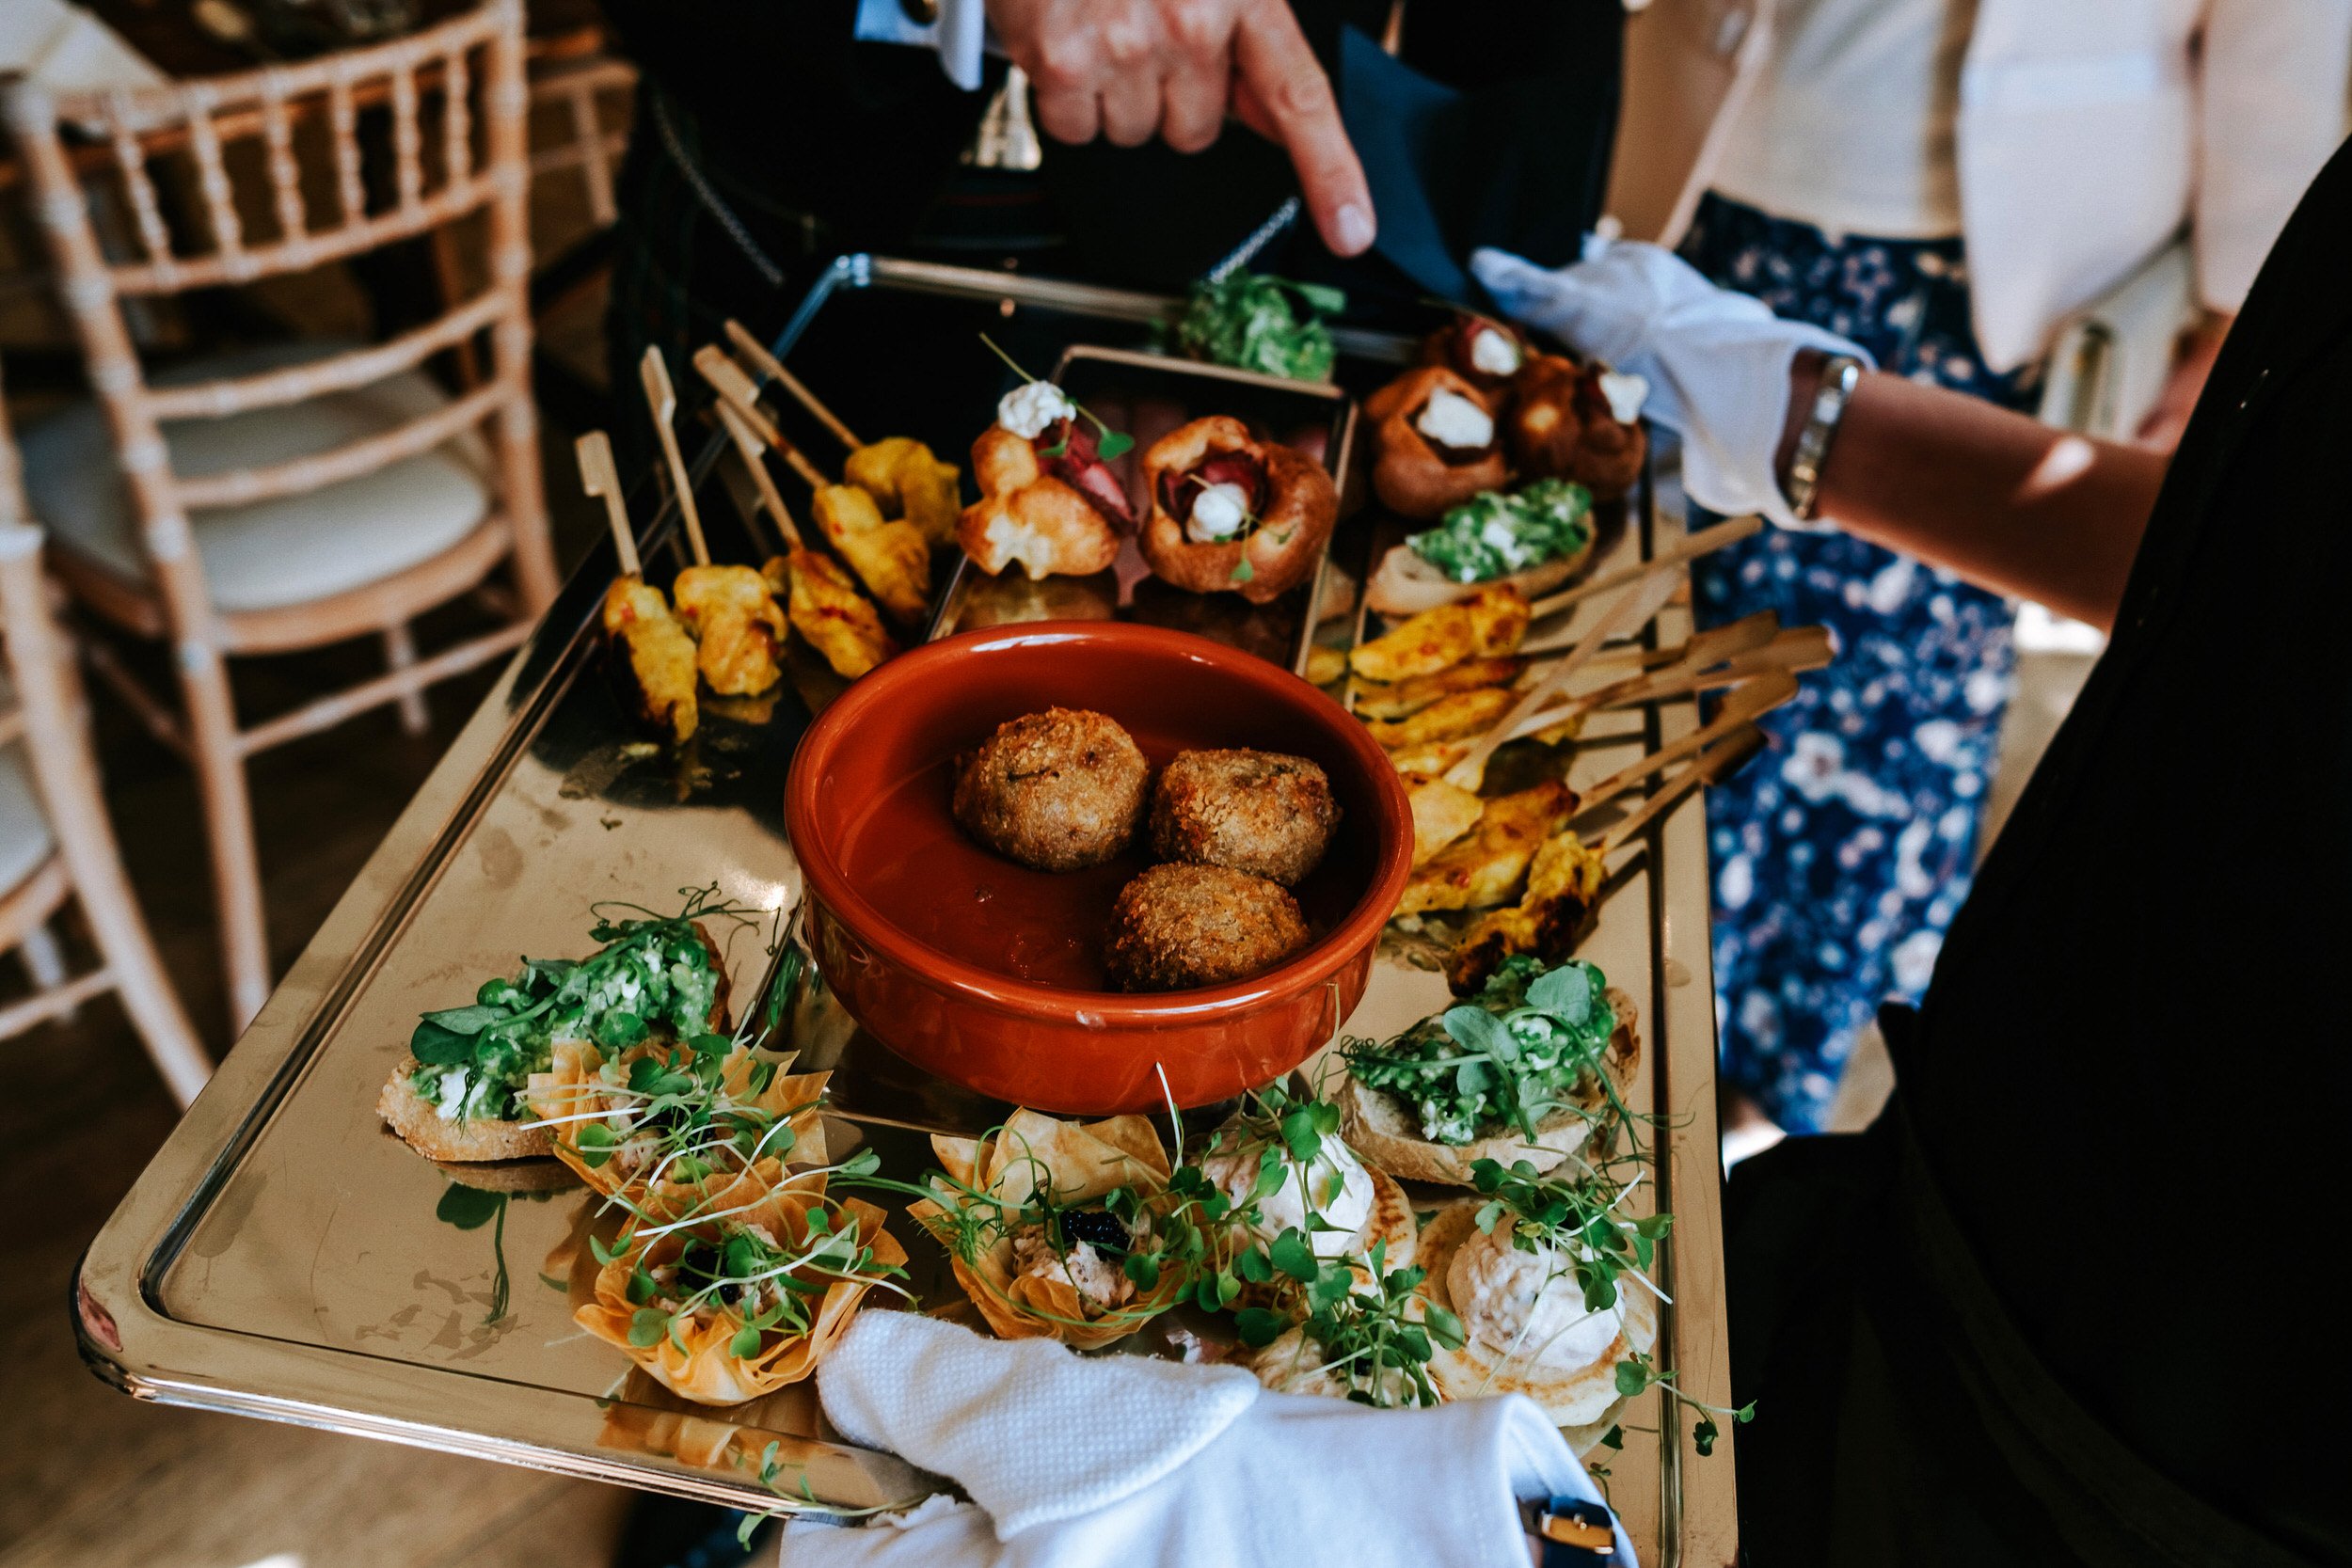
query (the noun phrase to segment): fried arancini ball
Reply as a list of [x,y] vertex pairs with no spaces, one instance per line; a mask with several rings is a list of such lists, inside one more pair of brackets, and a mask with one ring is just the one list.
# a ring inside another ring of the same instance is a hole
[[953,797],[954,817],[980,842],[1020,863],[1047,871],[1069,871],[1098,864],[1123,850],[1137,832],[1146,804],[1149,765],[1133,739],[1116,721],[1098,712],[1052,708],[1008,721],[959,766]]
[[1170,990],[1226,984],[1263,973],[1306,945],[1311,936],[1296,903],[1286,890],[1267,879],[1222,866],[1167,863],[1147,869],[1123,887],[1113,907],[1105,959],[1112,980],[1124,990]]
[[1182,752],[1163,771],[1154,789],[1149,822],[1152,849],[1161,860],[1230,867],[1288,886],[1295,885],[1315,867],[1327,850],[1341,814],[1322,768],[1298,756],[1245,749]]

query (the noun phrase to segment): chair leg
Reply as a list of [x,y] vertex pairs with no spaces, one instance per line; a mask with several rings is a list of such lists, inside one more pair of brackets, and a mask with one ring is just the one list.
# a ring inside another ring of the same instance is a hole
[[141,1036],[148,1053],[183,1111],[190,1104],[214,1069],[164,970],[121,865],[111,828],[94,796],[88,798],[89,821],[72,824],[72,841],[65,846],[82,911],[122,1004]]
[[190,752],[204,805],[229,995],[231,1037],[241,1034],[270,994],[270,971],[260,873],[249,799],[227,674],[217,651],[199,644],[182,645],[183,687],[189,717]]
[[[18,951],[37,992],[54,991],[65,984],[70,974],[62,947],[49,923],[40,922],[24,930]],[[78,1015],[78,1007],[57,1015],[57,1022],[70,1024]]]
[[[405,621],[384,628],[383,637],[388,667],[396,672],[409,669],[417,663],[417,652],[410,626]],[[402,695],[396,703],[403,732],[412,736],[423,736],[430,728],[430,714],[424,691],[420,688]]]

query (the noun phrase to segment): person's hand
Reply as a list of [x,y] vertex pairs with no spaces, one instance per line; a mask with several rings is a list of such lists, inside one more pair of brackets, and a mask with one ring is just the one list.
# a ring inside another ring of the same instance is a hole
[[2135,434],[2135,444],[2169,453],[2178,445],[2234,317],[2227,312],[2211,312],[2182,338],[2174,362],[2162,391]]
[[1505,251],[1482,249],[1471,257],[1471,270],[1503,314],[1649,383],[1645,413],[1681,436],[1684,490],[1697,503],[1730,516],[1759,513],[1783,527],[1800,527],[1774,473],[1789,404],[1791,361],[1804,349],[1851,355],[1868,364],[1871,357],[1855,345],[1818,326],[1779,319],[1758,300],[1719,288],[1670,251],[1646,243],[1595,241],[1578,264],[1549,272]]
[[1032,80],[1035,114],[1045,133],[1067,143],[1085,143],[1100,134],[1120,146],[1137,146],[1157,135],[1180,151],[1199,151],[1216,141],[1229,110],[1251,129],[1284,147],[1297,173],[1304,199],[1326,244],[1337,255],[1355,255],[1372,245],[1375,222],[1368,186],[1340,116],[1334,92],[1285,0],[988,0],[987,12],[1002,49]]
[[[1265,1394],[1247,1370],[1120,1355],[1082,1358],[1046,1338],[1000,1342],[918,1314],[868,1308],[857,1318],[818,1373],[822,1408],[845,1438],[959,1482],[970,1503],[933,1499],[905,1514],[854,1529],[794,1521],[783,1532],[779,1568],[1199,1568],[1206,1564],[1343,1562],[1351,1568],[1523,1567],[1529,1552],[1516,1498],[1598,1498],[1590,1478],[1539,1408],[1522,1396],[1468,1400],[1422,1410],[1375,1410],[1333,1397]],[[1614,1568],[1636,1561],[1621,1528]]]

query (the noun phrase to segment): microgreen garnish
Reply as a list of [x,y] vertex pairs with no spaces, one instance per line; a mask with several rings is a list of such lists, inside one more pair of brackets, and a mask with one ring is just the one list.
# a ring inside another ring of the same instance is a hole
[[1164,340],[1187,357],[1303,381],[1328,381],[1336,357],[1336,346],[1324,317],[1345,309],[1347,296],[1339,289],[1239,270],[1221,279],[1195,284],[1180,317],[1163,331]]
[[[1460,1320],[1418,1293],[1426,1273],[1418,1267],[1391,1270],[1386,1267],[1386,1241],[1375,1241],[1358,1271],[1336,1263],[1320,1265],[1309,1289],[1310,1312],[1299,1323],[1302,1352],[1317,1359],[1300,1369],[1328,1374],[1354,1402],[1385,1407],[1435,1405],[1441,1400],[1426,1368],[1437,1349],[1459,1351],[1467,1341]],[[1281,1313],[1253,1306],[1235,1314],[1236,1329],[1245,1344],[1261,1350],[1272,1344],[1295,1323]],[[1312,1254],[1291,1259],[1301,1268],[1313,1263]],[[1293,1253],[1305,1251],[1302,1239]]]
[[1391,1093],[1415,1110],[1423,1137],[1458,1146],[1512,1125],[1532,1140],[1539,1121],[1555,1110],[1569,1109],[1593,1119],[1604,1114],[1584,1104],[1595,1085],[1613,1100],[1603,1060],[1616,1020],[1601,990],[1601,973],[1591,965],[1573,959],[1549,971],[1533,956],[1514,955],[1498,967],[1478,996],[1384,1043],[1350,1038],[1341,1048],[1351,1073],[1367,1086]]
[[[1071,400],[1072,406],[1096,427],[1099,437],[1096,455],[1106,463],[1129,451],[1135,444],[1132,436],[1113,430],[1084,405]],[[980,341],[1009,367],[1025,382],[1034,385],[1039,381],[984,333],[980,333]],[[1051,447],[1039,449],[1039,455],[1049,459],[1064,456],[1068,451],[1069,437],[1066,430],[1062,440]]]
[[592,937],[602,948],[585,960],[523,958],[520,974],[485,981],[470,1005],[425,1013],[412,1034],[409,1050],[421,1066],[411,1080],[416,1092],[453,1119],[521,1117],[523,1085],[531,1074],[547,1069],[557,1038],[587,1039],[609,1051],[625,1050],[655,1031],[681,1036],[705,1030],[719,987],[720,970],[693,929],[697,920],[725,917],[743,921],[750,911],[718,900],[716,885],[685,891],[681,912],[665,917],[629,905],[594,905]]

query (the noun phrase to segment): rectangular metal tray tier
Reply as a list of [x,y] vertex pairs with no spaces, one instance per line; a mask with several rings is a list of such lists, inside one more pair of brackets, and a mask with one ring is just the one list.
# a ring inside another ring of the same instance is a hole
[[[76,1281],[83,1354],[98,1373],[140,1399],[273,1418],[760,1509],[808,1499],[852,1510],[908,1502],[939,1484],[898,1460],[838,1441],[805,1384],[748,1406],[716,1411],[677,1401],[571,1323],[578,1263],[596,1221],[585,1191],[494,1190],[500,1180],[422,1161],[380,1126],[373,1103],[421,1011],[453,1005],[520,956],[580,953],[596,903],[671,909],[694,887],[759,911],[796,906],[800,874],[782,823],[783,784],[799,734],[841,685],[800,648],[773,702],[714,705],[702,735],[681,752],[643,744],[601,677],[596,618],[615,564],[607,541],[583,564],[95,1243]],[[1656,1203],[1678,1215],[1658,1271],[1668,1307],[1656,1357],[1693,1398],[1727,1403],[1705,839],[1699,810],[1670,815],[1614,889],[1582,951],[1640,1003],[1644,1065],[1633,1105],[1661,1117]],[[1053,367],[1076,344],[1100,371],[1149,379],[1159,372],[1136,357],[1175,302],[1153,296],[859,255],[839,261],[774,343],[796,370],[851,363],[879,321],[937,333],[927,374],[819,381],[852,429],[919,436],[957,460],[1004,388],[993,363],[961,352],[983,328],[1027,363]],[[1607,1485],[1647,1565],[1729,1561],[1737,1551],[1730,1433],[1706,1459],[1654,1394],[1631,1408]],[[980,1130],[1002,1109],[905,1066],[819,997],[791,1021],[804,1067],[833,1067],[840,1136],[871,1143],[893,1173],[912,1178],[930,1164],[927,1129]],[[1445,984],[1408,942],[1388,941],[1347,1034],[1385,1036],[1446,1005]],[[715,434],[692,467],[719,555],[755,561],[772,546]],[[1607,715],[1581,741],[1573,779],[1595,780],[1696,721],[1686,701]],[[1366,391],[1406,356],[1405,340],[1343,331],[1341,383]],[[771,974],[765,927],[720,929],[741,1015]],[[1601,573],[1665,546],[1644,499],[1601,537]],[[1268,657],[1298,663],[1306,637],[1344,647],[1360,618],[1303,615]],[[1350,422],[1328,390],[1234,385],[1237,395],[1308,399],[1343,458]],[[938,1247],[902,1223],[923,1300],[955,1299]],[[1376,530],[1344,524],[1327,576],[1363,580]],[[665,502],[645,537],[648,576],[675,569],[675,506]],[[1671,643],[1689,629],[1677,606],[1645,636]],[[649,477],[636,498],[643,517],[659,492]],[[811,452],[824,436],[792,428]]]

